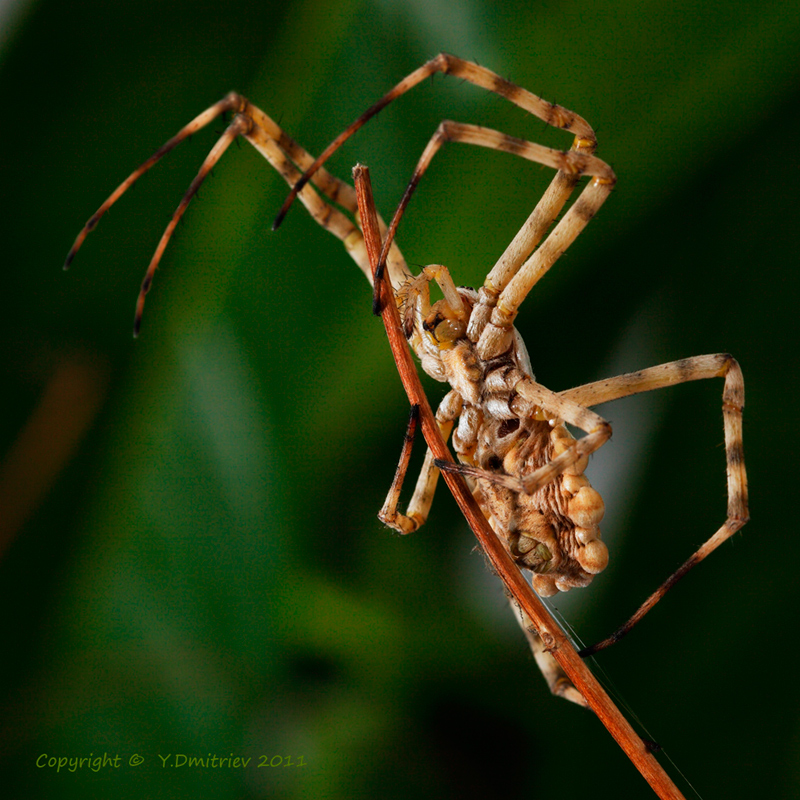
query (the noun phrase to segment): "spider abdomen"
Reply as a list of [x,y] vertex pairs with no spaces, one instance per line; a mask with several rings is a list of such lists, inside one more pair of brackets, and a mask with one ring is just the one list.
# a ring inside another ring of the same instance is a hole
[[[589,585],[594,575],[605,569],[608,559],[608,550],[600,538],[599,524],[605,512],[602,499],[583,474],[586,462],[581,460],[563,474],[531,494],[517,492],[481,477],[476,482],[476,495],[490,512],[493,527],[517,562],[534,573],[533,584],[538,594],[545,596]],[[486,419],[478,432],[474,462],[484,470],[522,478],[549,462],[574,440],[564,425],[543,420],[518,420],[518,424]]]

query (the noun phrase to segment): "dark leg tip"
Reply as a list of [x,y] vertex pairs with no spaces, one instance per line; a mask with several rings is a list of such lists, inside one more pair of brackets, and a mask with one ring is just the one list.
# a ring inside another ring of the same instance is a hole
[[276,231],[280,226],[285,216],[286,212],[282,209],[276,216],[273,222],[271,227],[272,231]]
[[583,649],[578,652],[579,657],[583,659],[592,656],[618,642],[624,635],[626,631],[617,631],[606,639]]
[[273,231],[279,227],[287,213],[294,200],[299,193],[305,186],[309,182],[310,176],[303,175],[297,182],[291,190],[289,195],[278,213],[273,223],[272,228]]
[[381,316],[384,306],[381,289],[385,270],[385,262],[381,262],[376,269],[374,275],[374,283],[373,296],[372,313],[376,316]]

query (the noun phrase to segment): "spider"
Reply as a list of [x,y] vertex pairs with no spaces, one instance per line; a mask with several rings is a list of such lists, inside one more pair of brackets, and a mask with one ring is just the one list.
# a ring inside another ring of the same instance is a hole
[[[137,180],[174,147],[224,113],[232,112],[232,121],[211,150],[169,222],[145,274],[136,305],[134,335],[139,333],[146,294],[174,229],[205,178],[232,142],[241,136],[253,145],[292,188],[272,227],[277,228],[295,198],[299,198],[315,221],[339,239],[375,288],[385,269],[402,316],[404,331],[426,374],[451,386],[436,410],[436,419],[445,440],[450,434],[460,465],[437,462],[428,450],[406,513],[397,510],[411,446],[405,447],[394,481],[378,517],[403,534],[417,530],[427,520],[441,468],[462,472],[489,522],[513,560],[531,573],[533,588],[543,597],[585,586],[608,565],[608,550],[598,530],[605,507],[584,474],[589,456],[611,438],[611,426],[590,407],[627,396],[707,378],[723,378],[723,413],[727,471],[728,517],[719,529],[641,605],[634,615],[608,639],[580,653],[587,656],[618,640],[685,574],[748,521],[747,483],[742,444],[743,377],[738,363],[729,354],[698,355],[555,393],[535,381],[526,347],[513,324],[523,300],[603,205],[617,181],[610,166],[595,156],[596,136],[586,121],[564,107],[546,101],[479,65],[442,53],[407,76],[345,129],[316,159],[290,138],[271,118],[234,91],[196,117],[129,176],[86,223],[68,254],[65,269],[102,216]],[[404,211],[434,156],[446,142],[461,142],[508,153],[556,170],[545,193],[477,291],[456,285],[447,266],[430,265],[414,276],[393,239]],[[552,126],[574,136],[570,149],[560,151],[473,124],[443,120],[428,142],[388,228],[380,219],[384,242],[374,283],[364,242],[354,188],[323,169],[324,161],[379,111],[436,72],[457,77],[500,96]],[[519,609],[515,610],[552,692],[586,704],[548,653]],[[562,217],[555,222],[583,177],[589,178]],[[443,298],[431,303],[430,282],[438,283]],[[586,433],[576,441],[567,424]]]

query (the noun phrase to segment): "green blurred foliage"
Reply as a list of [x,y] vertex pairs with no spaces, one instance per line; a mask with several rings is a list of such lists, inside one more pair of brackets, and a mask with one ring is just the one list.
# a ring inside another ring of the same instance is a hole
[[[400,540],[375,519],[398,457],[407,407],[364,281],[340,245],[296,207],[277,234],[268,229],[287,189],[250,148],[232,149],[191,208],[159,271],[136,345],[129,330],[139,280],[166,221],[214,138],[200,133],[152,171],[103,221],[65,276],[58,267],[76,232],[110,190],[178,128],[233,87],[246,93],[314,153],[395,82],[441,49],[475,60],[589,119],[620,182],[598,217],[526,302],[518,320],[539,379],[554,390],[688,355],[729,350],[742,362],[747,386],[746,445],[754,521],[676,589],[635,634],[599,659],[615,688],[686,777],[702,797],[793,797],[800,791],[800,725],[792,635],[799,600],[794,565],[800,554],[787,498],[796,434],[798,158],[790,136],[798,128],[800,17],[793,3],[619,2],[366,1],[262,3],[39,0],[5,37],[0,84],[6,116],[0,152],[6,290],[0,442],[7,457],[5,516],[22,522],[2,561],[2,750],[5,797],[576,797],[648,796],[644,783],[592,716],[549,695],[454,503],[441,491],[425,529]],[[606,407],[616,438],[593,459],[589,474],[606,495],[611,566],[591,587],[557,605],[586,642],[601,638],[724,520],[725,496],[719,382],[692,385]],[[411,263],[447,262],[459,282],[476,286],[542,194],[549,173],[503,155],[452,145],[436,158],[403,224],[399,241]],[[380,210],[388,216],[440,118],[477,122],[556,146],[566,139],[493,96],[439,76],[385,111],[333,159],[330,169],[345,178],[356,160],[370,165]],[[83,756],[120,753],[121,768],[69,773],[35,766],[38,755]],[[253,757],[248,769],[163,768],[159,753]],[[65,429],[76,439],[48,479],[42,465]],[[305,767],[256,767],[260,755],[305,758]],[[32,448],[21,435],[42,414],[49,436]],[[15,473],[27,476],[8,498]]]

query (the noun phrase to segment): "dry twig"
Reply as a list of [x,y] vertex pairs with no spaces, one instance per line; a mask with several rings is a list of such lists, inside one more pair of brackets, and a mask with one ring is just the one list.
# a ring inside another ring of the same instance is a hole
[[[443,477],[493,568],[514,600],[533,622],[539,636],[588,704],[658,796],[664,800],[682,800],[683,796],[651,752],[648,746],[634,730],[588,668],[515,565],[493,531],[461,475],[443,470]],[[394,359],[404,388],[412,406],[418,406],[422,433],[428,446],[436,459],[453,463],[453,459],[441,435],[432,410],[423,389],[404,335],[398,311],[388,277],[384,274],[380,288],[376,288],[376,296],[380,297],[381,313]],[[359,212],[371,268],[374,276],[379,261],[382,244],[368,170],[366,166],[358,165],[353,170]]]

